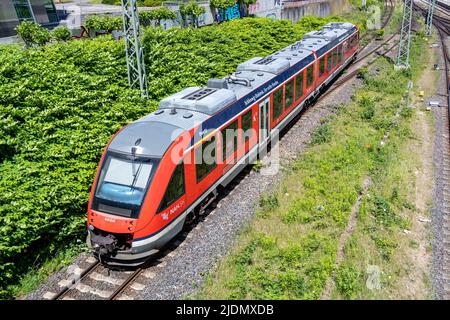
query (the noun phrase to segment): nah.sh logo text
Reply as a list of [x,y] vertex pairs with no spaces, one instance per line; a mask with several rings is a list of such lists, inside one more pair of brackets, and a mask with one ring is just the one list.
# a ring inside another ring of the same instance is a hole
[[169,210],[169,214],[172,215],[174,213],[184,205],[184,200],[182,200],[179,202]]

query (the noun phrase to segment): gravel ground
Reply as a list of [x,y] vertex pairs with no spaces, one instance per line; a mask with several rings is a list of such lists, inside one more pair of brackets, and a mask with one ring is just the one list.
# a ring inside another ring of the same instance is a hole
[[[438,100],[443,107],[435,108],[433,110],[435,121],[435,138],[433,159],[435,174],[435,180],[433,190],[433,205],[431,214],[433,237],[433,241],[431,273],[431,280],[434,290],[436,299],[450,299],[448,290],[450,279],[445,277],[449,275],[448,254],[445,246],[446,242],[448,251],[449,229],[450,225],[448,219],[450,212],[449,207],[448,196],[450,176],[448,156],[450,152],[449,145],[449,136],[448,117],[446,105],[446,98],[443,96],[435,96],[429,100]],[[446,94],[446,86],[444,72],[442,72],[439,82],[439,93]],[[439,65],[444,66],[443,58],[441,54]],[[447,160],[444,160],[444,155],[447,155]],[[447,285],[447,293],[445,288]]]

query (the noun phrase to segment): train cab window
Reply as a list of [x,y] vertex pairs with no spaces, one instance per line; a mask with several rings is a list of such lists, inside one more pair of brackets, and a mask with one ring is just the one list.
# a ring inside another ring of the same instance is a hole
[[222,131],[222,150],[223,160],[225,163],[225,160],[231,156],[237,149],[238,143],[238,121],[236,120],[231,123],[224,129]]
[[309,87],[312,85],[313,81],[313,68],[311,65],[309,68],[308,66],[307,73],[307,79],[306,86]]
[[290,80],[285,86],[285,107],[286,109],[290,107],[292,104],[294,100],[294,95],[293,97],[294,91],[294,80]]
[[147,189],[149,185],[158,162],[154,159],[143,157],[135,157],[113,152],[108,152],[102,165],[94,196],[93,209],[112,214],[129,217],[136,217],[139,213]]
[[325,58],[323,58],[319,60],[319,77],[320,77],[324,74],[325,70]]
[[303,71],[296,76],[296,84],[295,82],[296,88],[296,100],[298,100],[303,94]]
[[281,87],[273,93],[273,115],[272,119],[275,120],[278,118],[279,118],[283,111],[283,87]]
[[183,161],[176,166],[174,171],[170,180],[163,198],[161,202],[159,207],[158,212],[160,212],[165,209],[173,203],[182,196],[185,192],[185,187],[184,168]]
[[252,114],[252,110],[248,110],[242,117],[242,143],[244,143],[249,140],[253,133]]
[[216,168],[217,164],[216,159],[216,139],[214,135],[209,141],[204,142],[202,146],[197,148],[195,151],[195,161],[196,171],[197,183],[207,176],[212,170]]

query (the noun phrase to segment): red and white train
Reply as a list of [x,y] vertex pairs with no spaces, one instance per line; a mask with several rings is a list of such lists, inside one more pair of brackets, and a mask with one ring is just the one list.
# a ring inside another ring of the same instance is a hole
[[256,57],[239,65],[236,72],[222,79],[210,79],[206,87],[189,87],[160,101],[158,110],[124,127],[115,134],[104,150],[91,191],[88,209],[88,243],[96,256],[106,263],[113,265],[138,265],[160,249],[182,230],[184,224],[189,215],[206,207],[217,193],[218,188],[227,184],[265,147],[275,131],[283,128],[339,74],[343,69],[355,59],[359,44],[359,32],[356,26],[350,23],[330,23],[319,30],[306,34],[302,40],[264,58]]

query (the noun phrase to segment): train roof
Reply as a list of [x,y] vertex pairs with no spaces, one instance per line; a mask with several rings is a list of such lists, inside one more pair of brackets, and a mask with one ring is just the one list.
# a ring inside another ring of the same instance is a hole
[[[189,87],[162,99],[156,111],[132,123],[123,129],[112,141],[109,148],[115,150],[129,153],[138,138],[142,140],[138,152],[150,156],[161,157],[176,137],[184,131],[192,128],[201,123],[209,130],[220,125],[222,120],[216,119],[215,115],[222,113],[228,114],[222,119],[228,119],[236,112],[247,106],[259,95],[270,89],[271,83],[277,85],[280,79],[291,73],[291,69],[299,70],[315,60],[314,53],[319,57],[339,43],[347,36],[356,31],[356,27],[350,23],[334,22],[326,25],[318,31],[310,32],[304,35],[303,39],[266,57],[256,57],[239,64],[235,72],[221,79],[210,79],[206,86]],[[231,109],[227,111],[229,105],[234,105]]]
[[319,58],[325,53],[343,40],[347,36],[355,30],[357,29],[353,24],[345,22],[333,22],[324,26],[319,30],[310,32],[304,35],[302,40],[296,43],[302,48],[309,50],[314,50]]

